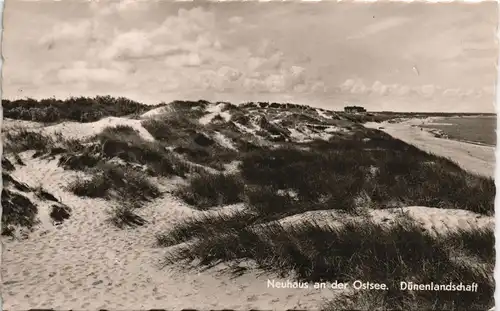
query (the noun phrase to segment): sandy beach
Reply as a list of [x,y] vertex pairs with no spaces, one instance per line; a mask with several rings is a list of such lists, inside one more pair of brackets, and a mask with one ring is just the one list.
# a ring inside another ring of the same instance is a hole
[[469,143],[448,139],[436,137],[427,130],[421,130],[420,125],[429,124],[436,118],[429,118],[425,119],[412,119],[397,123],[391,123],[387,122],[379,123],[366,123],[365,126],[371,128],[380,129],[392,136],[427,152],[450,159],[460,165],[463,169],[483,176],[494,177],[495,173],[495,147],[481,145]]

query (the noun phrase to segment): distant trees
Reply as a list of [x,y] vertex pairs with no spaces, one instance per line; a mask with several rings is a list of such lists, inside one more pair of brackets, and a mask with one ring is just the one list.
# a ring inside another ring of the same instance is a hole
[[2,102],[4,117],[13,119],[17,119],[40,122],[53,122],[70,120],[80,122],[92,122],[108,116],[114,116],[118,117],[132,114],[143,113],[161,105],[147,105],[122,97],[117,98],[109,96],[97,96],[92,98],[88,97],[73,97],[63,100],[59,100],[54,98],[38,100],[29,98],[25,99],[12,100],[3,99]]

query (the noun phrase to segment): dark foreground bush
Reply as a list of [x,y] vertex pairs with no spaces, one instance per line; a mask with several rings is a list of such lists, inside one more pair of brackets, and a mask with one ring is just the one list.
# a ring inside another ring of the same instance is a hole
[[[286,228],[278,224],[264,225],[213,235],[209,235],[180,250],[174,251],[166,261],[170,264],[182,259],[192,260],[197,259],[201,266],[209,266],[219,262],[230,262],[242,260],[254,260],[261,269],[278,272],[286,277],[293,270],[298,281],[333,281],[351,282],[358,280],[387,284],[389,289],[381,293],[383,306],[387,309],[407,310],[420,304],[429,310],[476,310],[480,307],[491,306],[493,302],[494,284],[492,275],[494,264],[494,256],[482,257],[488,261],[477,260],[483,264],[482,268],[465,265],[459,257],[468,258],[478,258],[477,247],[471,245],[478,243],[487,249],[479,251],[493,254],[492,240],[494,235],[492,230],[480,234],[459,232],[450,236],[435,236],[425,232],[409,222],[401,222],[392,227],[388,227],[370,222],[347,222],[341,227],[324,227],[314,223]],[[428,284],[432,282],[443,284],[451,282],[469,284],[473,282],[479,284],[478,292],[436,291],[403,291],[398,288],[401,281]]]
[[206,173],[202,173],[193,177],[189,180],[189,184],[178,190],[176,194],[187,203],[201,209],[207,209],[211,207],[238,203],[243,201],[244,185],[243,181],[236,175],[226,175],[222,173],[214,174]]

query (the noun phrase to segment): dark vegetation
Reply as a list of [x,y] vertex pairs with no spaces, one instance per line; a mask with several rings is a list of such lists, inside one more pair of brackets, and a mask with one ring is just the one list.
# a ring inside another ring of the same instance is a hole
[[119,117],[137,114],[141,114],[165,104],[153,105],[145,105],[126,98],[121,97],[117,98],[109,96],[97,96],[92,98],[86,97],[72,97],[64,100],[54,99],[46,99],[38,100],[32,99],[6,100],[2,100],[3,112],[5,118],[15,119],[48,123],[64,121],[89,122],[93,122],[105,117]]
[[26,197],[9,189],[4,188],[2,191],[1,201],[2,207],[2,235],[8,235],[12,234],[14,226],[24,227],[31,230],[37,222],[36,215],[37,217],[38,210],[37,206]]
[[[359,199],[365,198],[366,207],[375,208],[391,207],[395,201],[406,206],[416,205],[469,210],[480,214],[493,215],[494,209],[495,186],[492,179],[474,175],[466,172],[449,160],[431,155],[383,133],[379,131],[365,129],[364,139],[353,137],[343,140],[326,142],[316,141],[306,145],[310,150],[305,150],[286,146],[249,152],[241,156],[240,175],[247,187],[235,186],[236,177],[221,175],[215,177],[207,174],[192,179],[189,185],[181,189],[181,195],[188,203],[202,207],[217,206],[217,201],[236,202],[236,200],[223,201],[222,197],[246,198],[251,207],[265,217],[285,216],[311,210],[332,209],[354,212],[359,206]],[[277,193],[281,190],[286,192],[293,191],[297,197]]]
[[51,211],[49,215],[55,222],[62,222],[70,217],[71,213],[71,209],[67,206],[59,204],[55,204],[51,206]]
[[148,179],[146,175],[131,168],[122,167],[108,163],[100,165],[93,170],[91,179],[78,179],[69,185],[69,189],[76,195],[94,198],[119,199],[126,202],[135,201],[148,201],[159,196],[160,192],[156,186]]
[[188,185],[179,189],[176,194],[187,203],[203,210],[212,207],[238,203],[243,201],[244,184],[242,179],[238,176],[234,175],[226,175],[222,173],[215,174],[203,173],[190,178]]
[[[312,222],[298,226],[284,227],[276,223],[242,228],[219,230],[214,234],[199,239],[190,245],[170,254],[166,263],[173,263],[181,259],[198,260],[202,266],[211,266],[221,261],[236,262],[243,260],[253,260],[263,269],[278,272],[285,278],[292,270],[296,278],[302,281],[326,281],[337,280],[347,282],[357,280],[365,280],[387,284],[390,289],[381,293],[382,304],[385,309],[410,310],[418,309],[433,310],[476,310],[480,307],[490,307],[493,303],[494,284],[491,276],[493,272],[494,260],[493,240],[495,235],[492,230],[472,232],[459,232],[444,236],[435,236],[425,232],[411,222],[402,220],[392,227],[388,227],[366,221],[360,222],[346,222],[340,227],[324,227]],[[419,283],[437,282],[444,284],[450,282],[479,283],[479,292],[410,292],[398,290],[399,282],[404,280]],[[482,271],[471,269],[461,263],[460,258],[476,257],[480,248],[483,258],[478,262],[484,266]],[[185,231],[177,229],[177,238],[183,238]],[[172,241],[163,236],[162,242],[167,244]],[[198,223],[190,228],[201,228]],[[218,222],[209,222],[212,228]],[[360,304],[351,306],[358,310]]]

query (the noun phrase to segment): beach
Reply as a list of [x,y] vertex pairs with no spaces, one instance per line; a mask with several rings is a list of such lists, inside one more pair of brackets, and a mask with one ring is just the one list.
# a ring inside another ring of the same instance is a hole
[[428,118],[426,119],[411,119],[396,123],[391,123],[387,122],[377,123],[373,122],[365,124],[365,127],[373,128],[382,130],[393,137],[401,140],[427,152],[450,159],[466,170],[473,173],[493,178],[495,174],[495,147],[470,143],[444,138],[435,137],[428,129],[421,129],[422,124],[431,126],[433,121],[438,120],[435,118]]

